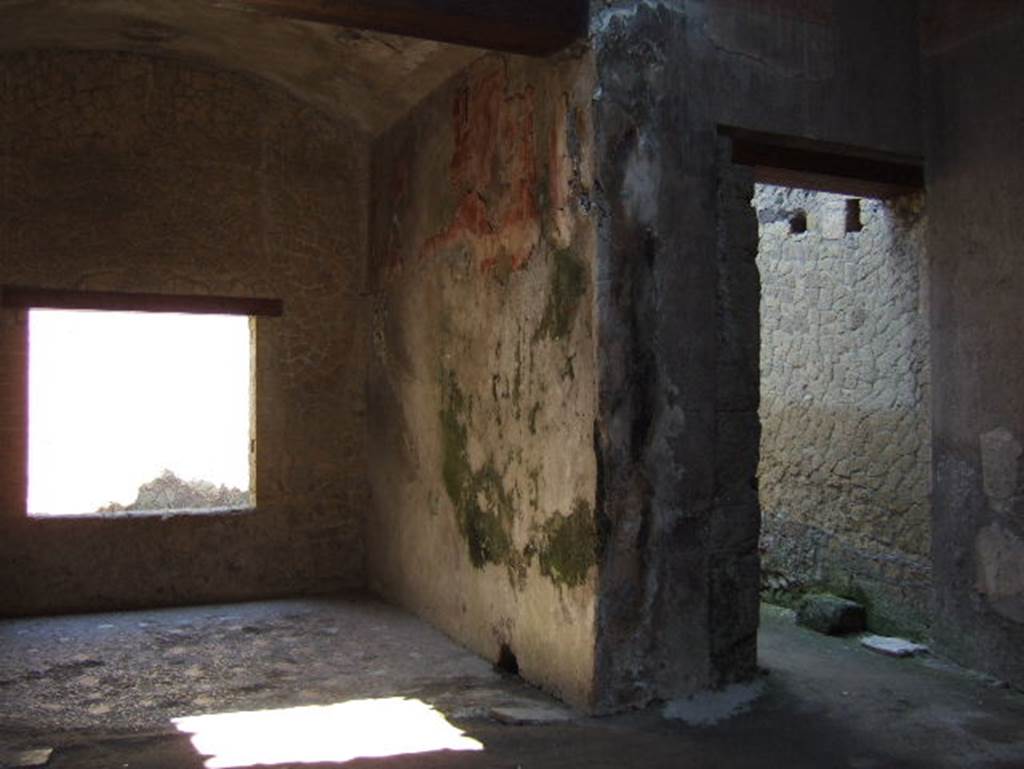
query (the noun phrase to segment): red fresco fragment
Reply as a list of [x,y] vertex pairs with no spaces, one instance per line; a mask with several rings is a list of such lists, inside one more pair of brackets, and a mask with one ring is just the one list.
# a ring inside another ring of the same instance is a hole
[[539,245],[541,225],[537,191],[536,147],[534,113],[534,90],[528,87],[519,93],[509,95],[504,68],[497,68],[472,80],[453,102],[454,149],[449,170],[450,181],[459,201],[450,223],[424,243],[421,255],[428,258],[449,247],[463,245],[477,257],[481,270],[487,271],[502,263],[518,270],[527,264]]

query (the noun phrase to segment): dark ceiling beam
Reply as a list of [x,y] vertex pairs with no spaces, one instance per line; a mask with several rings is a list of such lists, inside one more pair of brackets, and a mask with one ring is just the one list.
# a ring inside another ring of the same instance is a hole
[[55,289],[4,285],[0,289],[0,307],[16,309],[49,309],[204,314],[241,315],[277,317],[283,314],[283,300],[270,298],[193,295]]
[[923,164],[921,159],[874,151],[866,148],[820,142],[723,126],[719,131],[731,139],[733,163],[753,167],[757,181],[785,186],[825,191],[857,196],[886,199],[918,191],[924,188]]
[[216,5],[279,17],[374,31],[519,54],[542,56],[557,52],[586,35],[589,19],[589,0],[210,0]]

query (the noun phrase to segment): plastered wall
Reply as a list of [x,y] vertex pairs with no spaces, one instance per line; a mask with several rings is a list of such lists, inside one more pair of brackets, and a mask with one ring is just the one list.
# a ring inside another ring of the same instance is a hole
[[543,60],[486,56],[429,98],[374,144],[371,269],[373,276],[372,344],[368,420],[374,510],[367,527],[370,586],[420,614],[488,659],[508,661],[514,654],[520,675],[583,708],[593,707],[594,628],[596,567],[601,541],[594,514],[596,474],[595,454],[594,237],[591,217],[591,137],[589,104],[592,88],[586,59]]
[[1022,357],[1024,274],[1021,265],[1024,224],[1018,205],[1024,194],[1024,155],[1021,150],[1021,127],[1024,123],[1024,96],[1019,77],[1024,68],[1024,9],[1016,4],[974,4],[938,0],[924,4],[932,22],[925,29],[928,220],[926,239],[931,269],[931,329],[934,406],[934,512],[932,552],[936,593],[935,635],[937,646],[963,663],[1024,686],[1024,423],[1024,361]]
[[[763,517],[762,540],[763,568],[791,588],[836,590],[865,601],[873,630],[923,633],[930,621],[930,379],[923,197],[915,196],[888,202],[759,185],[752,202],[759,219],[758,265],[761,276],[761,454],[758,477]],[[794,233],[792,222],[802,216],[806,231]],[[851,200],[857,213],[847,212]]]
[[[753,173],[733,166],[718,129],[730,126],[913,155],[921,153],[916,7],[911,3],[724,0],[659,2],[600,0],[592,4],[592,35],[599,86],[594,95],[597,203],[603,215],[598,228],[599,516],[608,532],[599,593],[597,683],[608,709],[678,696],[755,675],[759,584],[757,471],[759,439],[757,222],[749,203],[753,193]],[[884,60],[886,77],[866,76]]]
[[331,591],[363,583],[362,517],[368,500],[364,448],[366,316],[363,298],[368,166],[364,138],[258,81],[173,60],[113,53],[37,52],[0,58],[0,282],[38,287],[274,297],[284,299],[284,316],[256,321],[256,510],[242,515],[29,520],[25,514],[25,473],[27,324],[24,311],[2,309],[0,320],[0,611],[7,614],[112,608]]

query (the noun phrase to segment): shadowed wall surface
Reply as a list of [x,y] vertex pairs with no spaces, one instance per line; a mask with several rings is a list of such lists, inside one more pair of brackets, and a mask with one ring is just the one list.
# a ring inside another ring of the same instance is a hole
[[[752,676],[756,668],[759,510],[756,479],[759,439],[757,222],[751,207],[753,173],[733,167],[718,130],[728,126],[910,155],[920,154],[919,66],[916,53],[917,17],[913,4],[729,0],[655,3],[599,0],[592,5],[592,31],[598,82],[594,105],[597,206],[603,215],[598,230],[599,491],[597,513],[609,533],[599,589],[597,686],[608,709],[670,697]],[[878,60],[888,62],[886,78],[865,77]]]
[[1024,123],[1024,97],[1019,76],[1024,70],[1024,9],[1015,3],[969,4],[943,0],[925,4],[945,24],[933,26],[926,40],[928,230],[927,237],[932,297],[933,432],[934,512],[932,548],[936,589],[935,636],[938,645],[962,663],[1024,685],[1024,434],[1024,361],[1020,350],[1024,327],[1021,311],[1024,277],[1021,266],[1024,220],[1019,214],[1019,202],[1024,196],[1024,156],[1021,152],[1021,127]]
[[[38,287],[273,297],[284,299],[285,315],[256,321],[256,511],[232,516],[202,515],[155,518],[27,520],[25,513],[25,474],[27,318],[23,310],[4,309],[0,318],[0,431],[3,437],[0,479],[0,581],[4,586],[1,611],[9,613],[98,609],[329,591],[364,583],[361,519],[368,498],[363,449],[365,318],[362,290],[367,176],[366,141],[357,133],[255,80],[171,60],[127,54],[54,52],[9,55],[0,60],[0,282]],[[130,360],[123,371],[96,371],[95,376],[129,376]]]

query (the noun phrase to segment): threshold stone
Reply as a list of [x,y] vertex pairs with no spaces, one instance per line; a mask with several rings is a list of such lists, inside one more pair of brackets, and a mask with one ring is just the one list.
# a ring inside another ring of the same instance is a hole
[[928,646],[911,642],[901,638],[872,635],[867,635],[860,639],[861,645],[870,650],[885,655],[896,657],[907,657],[928,653]]
[[866,626],[866,614],[863,606],[853,601],[829,594],[811,594],[804,597],[798,607],[796,615],[797,624],[827,635],[841,635],[862,632]]

